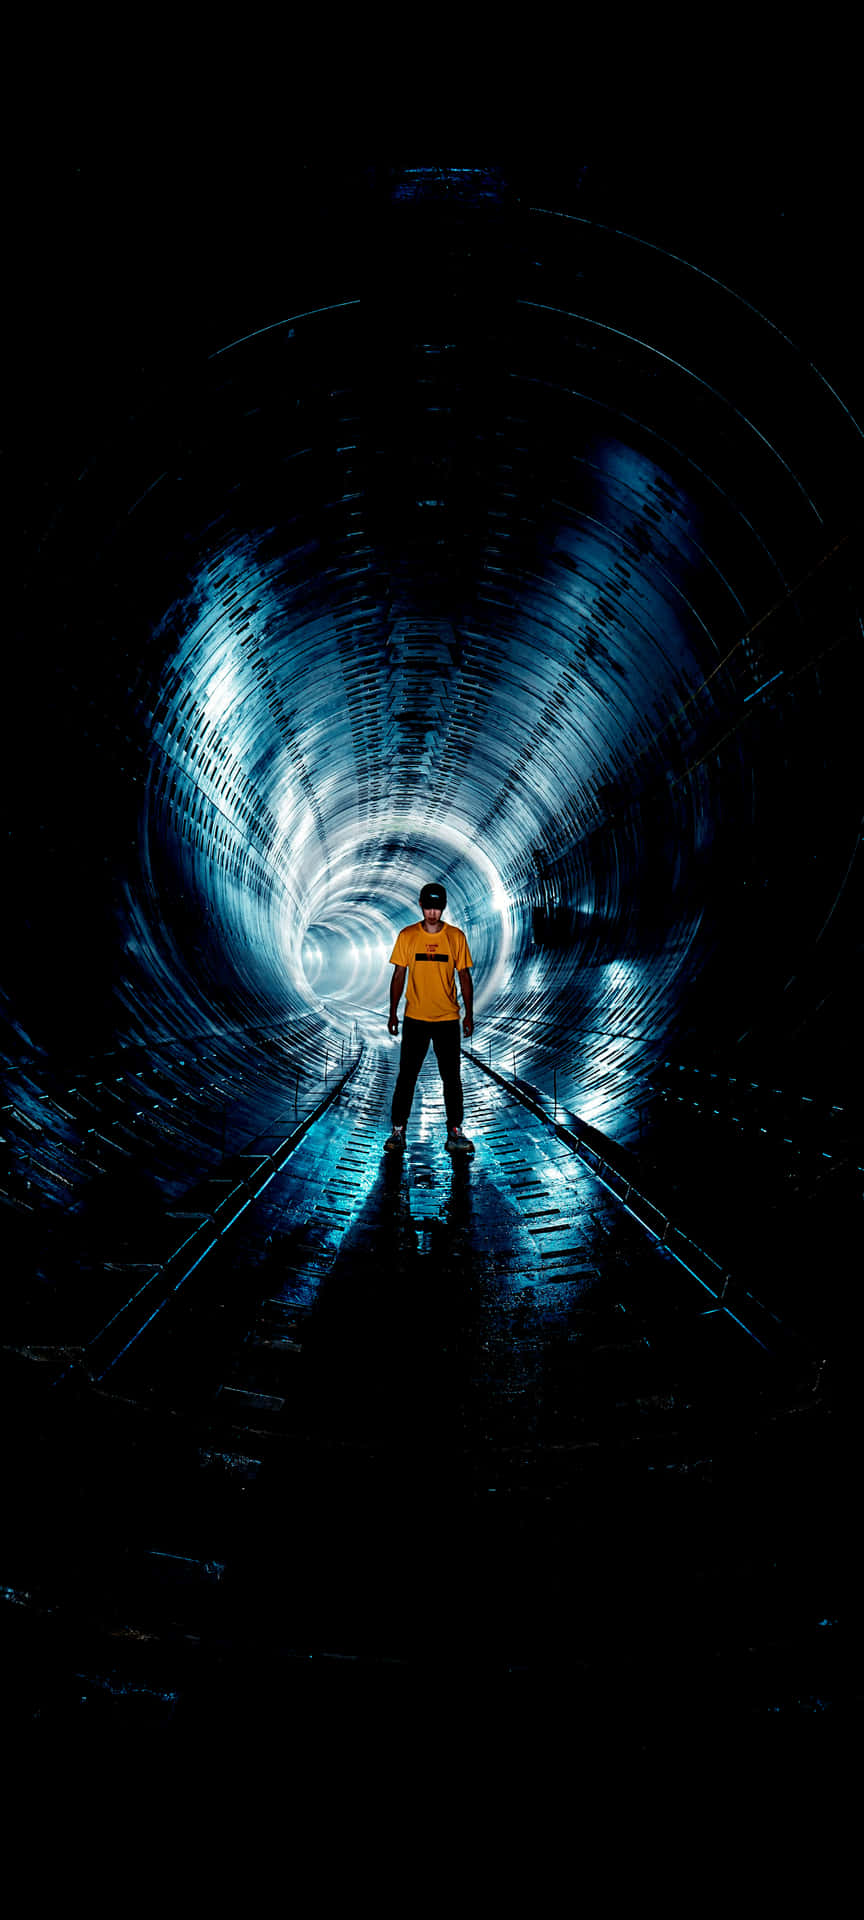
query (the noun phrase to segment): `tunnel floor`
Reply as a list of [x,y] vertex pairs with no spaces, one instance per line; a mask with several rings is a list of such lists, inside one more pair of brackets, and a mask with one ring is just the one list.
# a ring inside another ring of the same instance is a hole
[[212,1253],[97,1383],[75,1372],[38,1395],[6,1393],[25,1463],[7,1535],[6,1642],[12,1653],[13,1717],[62,1726],[87,1718],[193,1729],[261,1725],[277,1711],[363,1691],[375,1700],[415,1686],[560,1702],[650,1751],[688,1726],[722,1725],[740,1740],[836,1726],[857,1695],[839,1628],[848,1493],[836,1425],[815,1386],[805,1343],[725,1312],[550,1129],[465,1059],[466,1121],[477,1154],[450,1161],[434,1063],[421,1075],[405,1156],[384,1156],[393,1062],[371,1054]]

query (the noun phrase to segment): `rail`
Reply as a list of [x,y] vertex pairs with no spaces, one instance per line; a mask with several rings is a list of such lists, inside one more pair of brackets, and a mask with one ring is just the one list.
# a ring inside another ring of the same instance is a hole
[[[715,1309],[732,1319],[763,1351],[773,1352],[791,1336],[781,1318],[736,1280],[732,1272],[678,1226],[664,1205],[644,1192],[623,1153],[607,1137],[570,1113],[565,1124],[557,1118],[557,1097],[553,1113],[548,1112],[540,1090],[514,1075],[505,1078],[467,1047],[463,1051],[482,1072],[511,1095],[569,1147],[678,1264],[688,1272],[715,1302]],[[760,1322],[763,1338],[740,1316],[744,1313]],[[818,1386],[821,1382],[826,1361],[813,1362]]]
[[53,1389],[82,1371],[93,1386],[102,1382],[206,1258],[219,1246],[235,1223],[278,1174],[300,1142],[342,1092],[358,1068],[363,1053],[362,1045],[354,1061],[299,1124],[268,1154],[247,1156],[255,1161],[209,1212],[201,1212],[197,1224],[161,1263],[154,1263],[152,1272],[92,1337],[74,1352],[50,1383]]

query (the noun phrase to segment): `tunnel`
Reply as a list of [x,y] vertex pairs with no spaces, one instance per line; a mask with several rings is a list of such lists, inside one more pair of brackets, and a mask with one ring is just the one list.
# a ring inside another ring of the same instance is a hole
[[[457,167],[180,157],[31,159],[8,219],[17,282],[6,393],[11,525],[4,782],[7,911],[2,984],[5,1410],[22,1459],[8,1532],[3,1605],[22,1721],[245,1725],[278,1693],[285,1710],[418,1681],[557,1698],[651,1747],[700,1692],[746,1741],[824,1737],[856,1697],[840,1569],[856,1453],[849,1362],[858,1329],[861,587],[864,418],[853,239],[860,177],[789,151],[770,161],[597,161]],[[434,1063],[424,1067],[404,1166],[382,1157],[400,1045],[386,1027],[391,950],[428,880],[442,881],[473,958],[475,1028],[462,1042],[470,1167],[449,1167]],[[387,1573],[339,1609],[332,1532]],[[697,1583],[712,1597],[680,1644],[667,1624]],[[648,1567],[664,1597],[634,1620],[621,1603]],[[408,1531],[416,1583],[395,1599],[393,1539]],[[472,1545],[473,1600],[461,1614],[447,1583]],[[604,1579],[580,1617],[586,1535]],[[489,1622],[496,1579],[521,1596],[512,1620]],[[271,1372],[235,1372],[255,1326]],[[631,1542],[632,1561],[603,1549],[613,1510]],[[552,1244],[566,1216],[569,1268]]]

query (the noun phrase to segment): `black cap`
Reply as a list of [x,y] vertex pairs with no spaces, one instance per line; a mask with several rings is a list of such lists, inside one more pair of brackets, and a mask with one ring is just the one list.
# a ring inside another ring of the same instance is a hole
[[419,902],[422,907],[445,908],[447,901],[446,889],[441,883],[430,883],[422,887],[419,897]]

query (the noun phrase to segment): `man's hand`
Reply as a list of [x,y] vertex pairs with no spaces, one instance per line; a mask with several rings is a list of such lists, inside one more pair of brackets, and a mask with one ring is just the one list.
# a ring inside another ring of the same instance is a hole
[[464,1010],[463,1031],[466,1039],[471,1037],[474,1031],[473,1012],[473,985],[471,969],[459,969],[459,978]]
[[389,1003],[388,1034],[397,1035],[399,1030],[397,1010],[406,979],[407,967],[394,964],[394,969],[391,981]]

